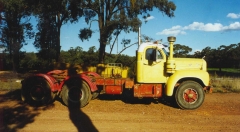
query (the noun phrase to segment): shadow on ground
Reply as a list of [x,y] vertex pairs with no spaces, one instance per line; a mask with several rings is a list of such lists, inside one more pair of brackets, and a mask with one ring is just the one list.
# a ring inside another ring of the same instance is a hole
[[167,106],[175,108],[179,108],[174,99],[169,97],[162,97],[157,99],[151,98],[139,98],[141,99],[137,98],[128,96],[129,97],[127,97],[123,95],[114,95],[100,94],[98,97],[99,100],[112,101],[116,100],[120,100],[124,102],[124,103],[131,104],[139,104],[150,105],[151,103],[158,104],[158,103],[161,104],[167,105]]
[[21,90],[19,89],[15,89],[17,90],[7,91],[1,91],[0,96],[0,131],[3,132],[14,132],[19,130],[25,127],[26,125],[34,122],[34,118],[40,114],[40,111],[49,109],[50,108],[55,106],[52,104],[47,106],[41,107],[31,107],[27,104],[23,103],[21,100]]

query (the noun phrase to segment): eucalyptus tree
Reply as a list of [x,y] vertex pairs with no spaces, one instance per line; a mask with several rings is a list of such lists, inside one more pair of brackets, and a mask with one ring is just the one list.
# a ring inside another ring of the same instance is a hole
[[[3,10],[3,1],[0,1],[0,12],[4,11]],[[2,23],[1,24],[2,21],[2,15],[0,13],[0,26]],[[0,28],[1,30],[1,26]]]
[[236,44],[236,46],[237,47],[232,50],[233,54],[232,52],[232,57],[234,64],[236,68],[240,68],[240,43]]
[[83,41],[83,40],[87,40],[91,37],[94,32],[91,28],[91,24],[96,21],[98,23],[99,33],[99,44],[100,42],[99,51],[99,63],[103,63],[105,56],[105,52],[106,46],[112,38],[111,39],[111,35],[115,36],[114,42],[118,35],[123,31],[126,33],[133,32],[137,32],[139,27],[142,23],[139,17],[140,15],[146,20],[150,16],[150,12],[156,9],[162,13],[167,15],[169,17],[174,17],[174,11],[176,8],[175,4],[171,1],[165,0],[112,0],[83,0],[85,1],[77,0],[73,0],[76,4],[76,8],[84,9],[84,13],[85,19],[89,27],[81,29],[80,30],[79,38]]
[[216,67],[218,67],[220,72],[222,71],[222,68],[227,67],[229,67],[230,57],[231,57],[230,55],[232,51],[232,49],[234,45],[226,46],[227,45],[223,45],[219,46],[216,50],[215,48],[212,52],[213,57],[212,61],[214,62]]
[[223,46],[226,47],[222,50],[224,50],[223,56],[220,58],[222,58],[222,62],[224,65],[224,67],[233,68],[234,68],[238,67],[240,63],[238,62],[240,61],[239,57],[240,59],[239,55],[240,55],[239,51],[240,49],[239,44],[231,44],[227,46]]
[[186,57],[192,50],[193,49],[189,47],[184,45],[179,44],[175,44],[174,46],[174,50],[173,53],[174,51],[174,56],[177,57]]
[[38,19],[39,20],[38,27],[39,32],[37,33],[37,37],[34,44],[38,49],[42,50],[47,49],[47,51],[51,51],[48,49],[55,49],[56,54],[54,59],[58,62],[60,54],[61,46],[60,41],[61,27],[68,22],[77,22],[80,16],[81,18],[82,14],[81,8],[75,9],[74,8],[76,3],[74,1],[70,0],[28,0],[30,5],[32,5],[34,14]]
[[58,59],[56,54],[57,52],[57,41],[58,43],[57,29],[55,25],[54,27],[54,21],[55,21],[52,15],[47,14],[43,14],[38,17],[40,17],[38,22],[37,27],[38,31],[35,36],[34,46],[39,50],[39,58],[43,59],[44,60],[48,62],[46,63],[50,63],[54,60],[53,59],[57,60]]
[[14,71],[18,69],[19,65],[19,55],[20,49],[24,46],[22,45],[27,45],[26,39],[30,39],[34,37],[34,33],[32,31],[32,26],[30,22],[30,17],[31,13],[30,9],[27,5],[25,0],[1,0],[1,8],[0,12],[1,24],[1,43],[6,47],[8,52],[9,52],[11,62],[13,65],[13,69]]

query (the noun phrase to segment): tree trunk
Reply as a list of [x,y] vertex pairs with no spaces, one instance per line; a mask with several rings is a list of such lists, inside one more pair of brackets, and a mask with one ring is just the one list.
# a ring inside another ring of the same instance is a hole
[[222,68],[220,66],[219,68],[219,72],[222,72]]
[[56,21],[57,25],[57,36],[56,51],[56,62],[59,62],[60,50],[61,50],[60,41],[60,35],[61,27],[62,23],[61,22],[60,13],[58,13],[57,18],[57,23]]
[[99,56],[99,63],[103,64],[104,62],[105,56],[105,52],[107,41],[108,35],[104,32],[105,31],[101,29],[100,32],[100,41]]
[[105,51],[106,45],[105,44],[100,42],[99,55],[99,63],[103,64],[104,63],[105,55]]
[[56,62],[59,62],[60,50],[61,50],[60,41],[60,29],[58,26],[58,29],[57,34],[58,32],[57,39],[57,44],[56,49],[57,47],[56,52],[56,60],[55,58]]

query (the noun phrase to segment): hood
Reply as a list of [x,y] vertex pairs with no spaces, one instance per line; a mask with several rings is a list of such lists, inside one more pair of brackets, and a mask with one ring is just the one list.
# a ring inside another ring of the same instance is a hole
[[202,70],[206,71],[207,67],[206,65],[206,61],[203,59],[187,58],[176,58],[172,59],[175,61],[175,70]]

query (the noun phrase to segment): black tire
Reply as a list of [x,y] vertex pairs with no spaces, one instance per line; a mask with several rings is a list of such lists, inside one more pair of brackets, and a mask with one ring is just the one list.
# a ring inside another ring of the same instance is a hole
[[91,99],[92,98],[90,89],[87,83],[86,82],[79,79],[72,79],[68,81],[64,84],[64,85],[62,89],[61,96],[63,102],[66,106],[71,107],[79,107],[81,108],[87,105]]
[[175,93],[175,98],[176,102],[180,108],[185,109],[195,109],[201,106],[204,101],[205,95],[203,88],[199,83],[192,81],[185,81],[178,87]]
[[24,81],[22,85],[21,93],[21,97],[24,102],[26,102],[31,105],[45,105],[49,104],[53,102],[55,97],[55,94],[51,92],[51,89],[49,83],[44,78],[40,77],[32,77],[25,80]]

